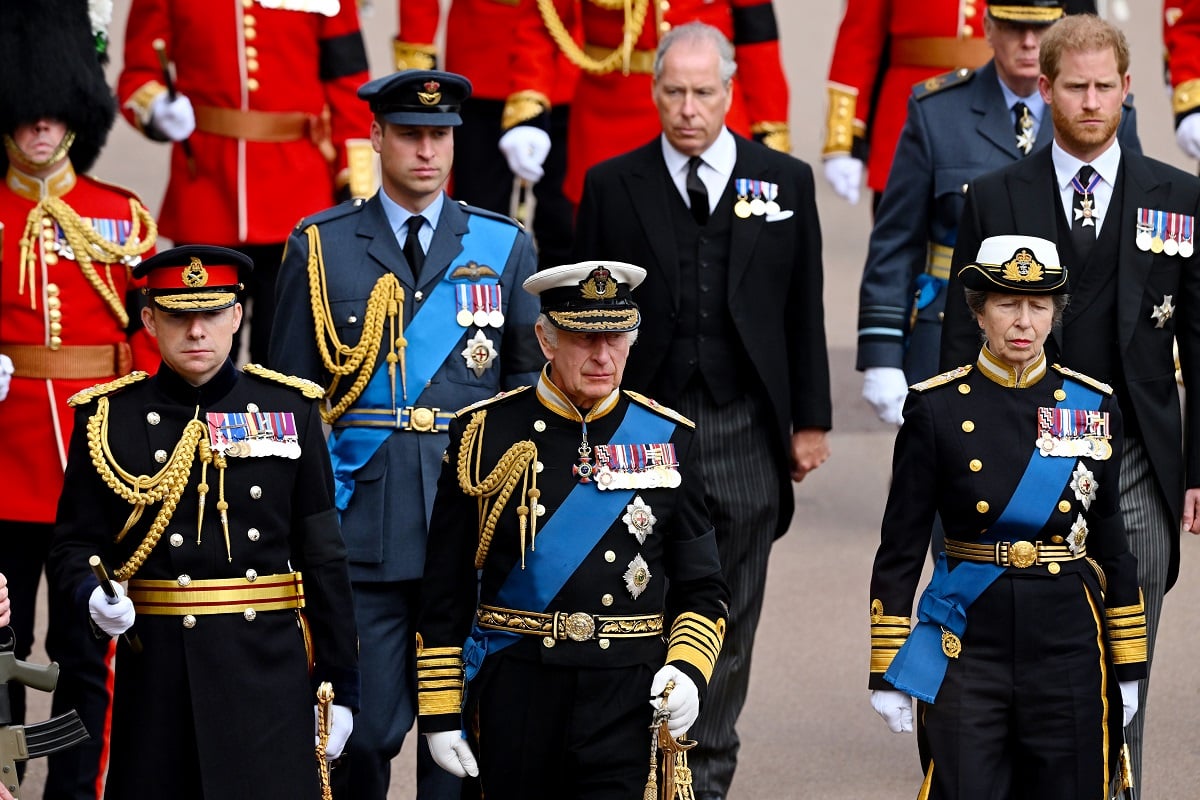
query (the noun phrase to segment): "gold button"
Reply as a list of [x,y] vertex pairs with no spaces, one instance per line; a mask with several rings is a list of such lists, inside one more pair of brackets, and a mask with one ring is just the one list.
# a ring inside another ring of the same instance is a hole
[[51,322],[48,327],[49,330],[52,336],[59,336],[62,331],[62,327],[61,323],[57,322]]
[[54,223],[49,217],[43,217],[41,221],[42,227],[48,229],[53,227]]
[[1065,391],[1060,388],[1054,391],[1054,398],[1059,401],[1065,400],[1067,396]]
[[243,613],[245,619],[251,622],[255,620],[257,615],[255,610],[252,608],[247,608]]
[[250,28],[255,26],[257,22],[255,17],[251,14],[244,14],[243,20],[246,27]]
[[663,21],[659,26],[660,32],[665,34],[667,32],[672,28],[669,22]]
[[1058,535],[1051,536],[1052,543],[1057,544],[1062,544],[1064,540],[1062,536]]
[[159,424],[161,420],[161,415],[157,412],[152,411],[147,414],[146,419],[149,425],[155,425]]
[[182,587],[186,587],[190,585],[191,581],[190,575],[185,574],[181,574],[177,579],[178,585]]
[[249,493],[251,498],[256,500],[261,499],[263,493],[262,488],[257,485],[250,487]]
[[990,504],[986,501],[982,500],[977,502],[976,507],[977,511],[982,514],[987,513],[990,508]]
[[247,404],[246,409],[248,413],[258,413],[260,409],[259,408],[256,403],[251,402]]
[[614,551],[610,550],[605,552],[604,557],[605,561],[609,563],[613,563],[616,559],[616,555]]
[[609,649],[610,645],[610,640],[606,638],[601,638],[598,643],[600,648],[605,650]]
[[972,459],[969,463],[969,467],[972,472],[979,472],[982,468],[982,462],[978,459]]
[[544,469],[544,465],[541,461],[536,461],[534,467],[536,473],[540,474]]
[[959,393],[963,395],[968,395],[971,391],[970,385],[964,384],[959,384],[958,389]]
[[61,308],[61,300],[56,296],[52,295],[47,298],[47,308],[56,310]]
[[1051,562],[1047,567],[1048,572],[1053,575],[1059,574],[1061,567],[1057,562]]
[[56,253],[52,252],[45,252],[43,260],[48,265],[55,265],[58,261],[58,257]]
[[61,347],[62,343],[61,337],[57,336],[50,336],[48,345],[51,350],[57,350]]
[[546,428],[546,423],[542,420],[536,420],[533,424],[534,430],[538,432],[543,432]]
[[1063,513],[1068,513],[1071,509],[1071,505],[1069,501],[1065,500],[1061,500],[1058,505],[1058,510]]
[[182,622],[184,628],[190,629],[194,628],[197,621],[195,616],[191,614],[183,615]]
[[154,460],[158,463],[164,463],[167,461],[168,455],[165,449],[160,449],[155,451],[154,456]]
[[62,317],[62,313],[60,309],[56,307],[50,310],[48,314],[48,317],[51,321],[56,323],[61,321]]
[[60,292],[59,287],[54,283],[47,283],[45,289],[47,296],[52,297],[56,297]]
[[670,7],[670,4],[668,0],[661,0],[659,4],[659,8],[664,12],[669,11]]
[[253,542],[257,542],[260,537],[260,533],[258,529],[253,527],[247,530],[247,535],[248,539]]
[[[246,46],[245,49],[246,56],[249,58],[257,58],[258,54],[257,48],[253,46]],[[251,1],[247,3],[248,7],[254,0],[250,0]]]
[[252,92],[257,91],[260,87],[259,81],[255,78],[249,78],[247,81],[247,89]]
[[601,602],[603,606],[607,607],[612,605],[614,601],[614,598],[612,594],[604,594],[601,599]]
[[555,639],[551,636],[547,636],[543,638],[543,643],[544,647],[549,648],[553,648],[556,643]]
[[254,72],[258,71],[259,67],[259,63],[257,59],[249,58],[247,60],[247,68],[248,72]]
[[975,428],[974,422],[970,420],[967,420],[962,423],[961,427],[964,432],[969,433],[973,432]]
[[256,581],[258,577],[256,570],[252,569],[248,569],[245,574],[246,580],[251,583]]
[[171,535],[169,539],[170,543],[174,547],[180,547],[183,542],[183,537],[180,533],[176,533]]
[[961,29],[961,34],[962,38],[969,38],[973,36],[974,30],[972,26],[968,24],[964,24]]
[[257,34],[255,29],[247,26],[244,30],[244,37],[246,41],[251,41],[255,39]]

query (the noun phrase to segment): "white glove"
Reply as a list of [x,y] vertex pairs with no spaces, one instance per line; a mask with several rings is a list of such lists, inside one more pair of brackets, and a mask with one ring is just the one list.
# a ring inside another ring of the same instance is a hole
[[1123,726],[1128,726],[1136,714],[1139,708],[1139,687],[1137,679],[1128,681],[1119,681],[1119,687],[1122,699],[1123,709],[1124,714],[1123,719]]
[[863,161],[849,156],[842,155],[829,158],[824,161],[824,172],[827,181],[838,195],[853,205],[858,203],[863,171]]
[[1200,113],[1193,113],[1183,118],[1176,129],[1176,136],[1177,144],[1184,153],[1194,159],[1200,159]]
[[[353,729],[353,713],[349,707],[334,704],[330,710],[330,728],[325,750],[326,758],[331,761],[341,756],[347,741]],[[315,726],[320,713],[319,708],[314,705]],[[319,745],[319,738],[315,741]]]
[[117,602],[110,604],[102,587],[97,586],[89,597],[89,609],[91,618],[100,629],[110,636],[115,637],[125,633],[133,626],[136,614],[133,602],[128,598],[121,584],[113,582],[118,598]]
[[668,729],[671,736],[677,738],[685,734],[695,721],[699,713],[700,705],[698,689],[690,677],[673,666],[668,665],[661,668],[653,678],[650,690],[650,704],[657,710],[660,704],[660,697],[668,681],[674,681],[674,686],[667,700],[666,707],[669,716]]
[[196,125],[194,109],[190,100],[185,95],[177,95],[173,101],[169,99],[168,93],[162,92],[151,102],[150,111],[149,126],[171,141],[181,141],[186,139],[194,132]]
[[862,396],[872,407],[882,421],[899,426],[903,421],[902,411],[908,392],[908,384],[903,370],[893,367],[875,367],[865,369]]
[[510,170],[515,176],[534,184],[541,179],[544,173],[543,165],[551,149],[550,135],[545,131],[532,125],[516,125],[503,134],[499,141],[499,147],[505,156]]
[[14,366],[10,358],[6,355],[0,353],[0,401],[6,399],[9,389],[12,376],[14,372]]
[[913,728],[912,703],[912,698],[906,693],[894,690],[871,690],[871,706],[885,721],[893,733],[912,732]]
[[444,770],[460,778],[479,776],[479,772],[477,762],[467,742],[459,731],[446,731],[425,734],[430,753],[436,763]]

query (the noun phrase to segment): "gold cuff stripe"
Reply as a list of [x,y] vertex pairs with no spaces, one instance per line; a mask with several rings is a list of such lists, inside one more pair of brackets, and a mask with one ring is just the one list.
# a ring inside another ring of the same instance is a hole
[[418,654],[418,658],[440,657],[452,657],[456,658],[461,656],[462,651],[462,647],[422,647]]
[[715,621],[691,612],[686,612],[675,619],[670,635],[667,661],[682,661],[690,664],[700,671],[706,682],[710,680],[714,666],[723,642],[724,628],[722,619]]
[[551,103],[548,97],[539,91],[525,90],[508,95],[502,114],[501,127],[506,131],[515,126],[540,116],[551,108]]
[[437,50],[434,45],[417,44],[393,40],[393,49],[394,61],[397,72],[409,69],[432,70],[436,68],[436,60]]
[[149,81],[136,89],[126,102],[124,106],[133,112],[139,132],[145,133],[145,126],[150,122],[150,107],[156,98],[167,91],[166,86],[157,81]]
[[829,84],[827,88],[828,106],[826,125],[826,138],[822,151],[824,156],[850,154],[855,132],[855,118],[858,90],[851,87],[838,84]]
[[875,674],[881,674],[886,672],[899,649],[894,650],[872,650],[870,661],[870,673]]
[[420,715],[428,716],[446,714],[459,714],[462,706],[462,690],[453,691],[445,690],[443,691],[422,691],[418,693],[418,710]]
[[1192,79],[1181,83],[1175,87],[1173,95],[1173,110],[1175,114],[1183,114],[1200,106],[1200,79]]

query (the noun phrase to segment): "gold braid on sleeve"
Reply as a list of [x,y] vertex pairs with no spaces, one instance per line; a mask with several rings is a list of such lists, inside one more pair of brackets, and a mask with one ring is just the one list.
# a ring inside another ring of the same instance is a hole
[[112,454],[108,438],[109,412],[109,398],[101,397],[97,403],[97,410],[87,421],[87,438],[91,460],[105,484],[134,508],[115,541],[120,542],[141,517],[148,505],[161,501],[162,505],[145,536],[131,557],[112,574],[119,580],[126,580],[133,576],[157,544],[169,522],[187,484],[201,441],[206,441],[207,425],[195,418],[188,422],[169,459],[154,476],[133,475],[119,465]]
[[[157,240],[157,225],[149,211],[133,198],[129,200],[132,226],[125,245],[106,239],[59,197],[45,197],[30,211],[20,243],[20,252],[18,264],[19,294],[24,294],[27,279],[30,291],[30,307],[36,309],[36,293],[33,288],[38,260],[38,246],[42,228],[56,222],[62,230],[71,253],[84,277],[104,301],[109,310],[123,328],[129,325],[129,318],[123,299],[114,288],[111,266],[118,263],[127,268],[132,261],[152,248]],[[98,273],[94,262],[104,263],[104,278]]]
[[479,539],[475,557],[475,569],[482,569],[492,542],[498,518],[512,495],[518,481],[522,479],[522,500],[518,508],[522,562],[523,569],[527,529],[530,537],[530,549],[534,550],[536,535],[536,513],[531,514],[531,503],[535,505],[541,493],[537,487],[535,466],[537,454],[536,445],[530,440],[518,441],[508,448],[488,475],[480,481],[479,475],[486,410],[474,412],[464,431],[457,457],[457,474],[460,487],[464,493],[478,499]]
[[559,16],[553,0],[537,0],[537,5],[547,31],[567,59],[577,67],[593,74],[602,75],[614,71],[619,65],[623,74],[628,75],[634,45],[640,36],[648,13],[649,0],[603,0],[594,4],[609,10],[624,9],[624,19],[622,41],[620,45],[605,57],[598,60],[587,55],[574,40]]
[[[321,409],[322,420],[328,424],[336,420],[358,399],[371,379],[382,342],[385,320],[389,325],[389,350],[386,358],[394,394],[395,374],[398,365],[404,383],[406,341],[403,335],[403,311],[404,291],[397,278],[390,272],[381,277],[375,284],[368,299],[359,341],[352,346],[343,343],[337,333],[335,322],[329,303],[326,273],[318,228],[314,223],[305,229],[309,246],[307,268],[316,341],[324,367],[333,377],[325,396],[328,407]],[[342,377],[356,372],[353,382],[336,404],[332,401]]]

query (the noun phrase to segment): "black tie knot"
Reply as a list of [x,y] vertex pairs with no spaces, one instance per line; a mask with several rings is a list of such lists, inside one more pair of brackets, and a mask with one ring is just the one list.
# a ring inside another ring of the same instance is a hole
[[1084,164],[1079,170],[1077,175],[1080,183],[1086,190],[1095,174],[1095,169],[1090,165]]
[[426,220],[422,215],[414,215],[407,220],[408,231],[403,249],[406,258],[413,273],[414,279],[418,276],[423,265],[424,253],[419,240],[419,233]]
[[692,214],[697,223],[702,226],[707,224],[709,216],[709,200],[706,186],[698,173],[699,168],[703,161],[700,156],[692,156],[688,162],[688,170],[686,178],[686,188],[689,199],[689,203]]

